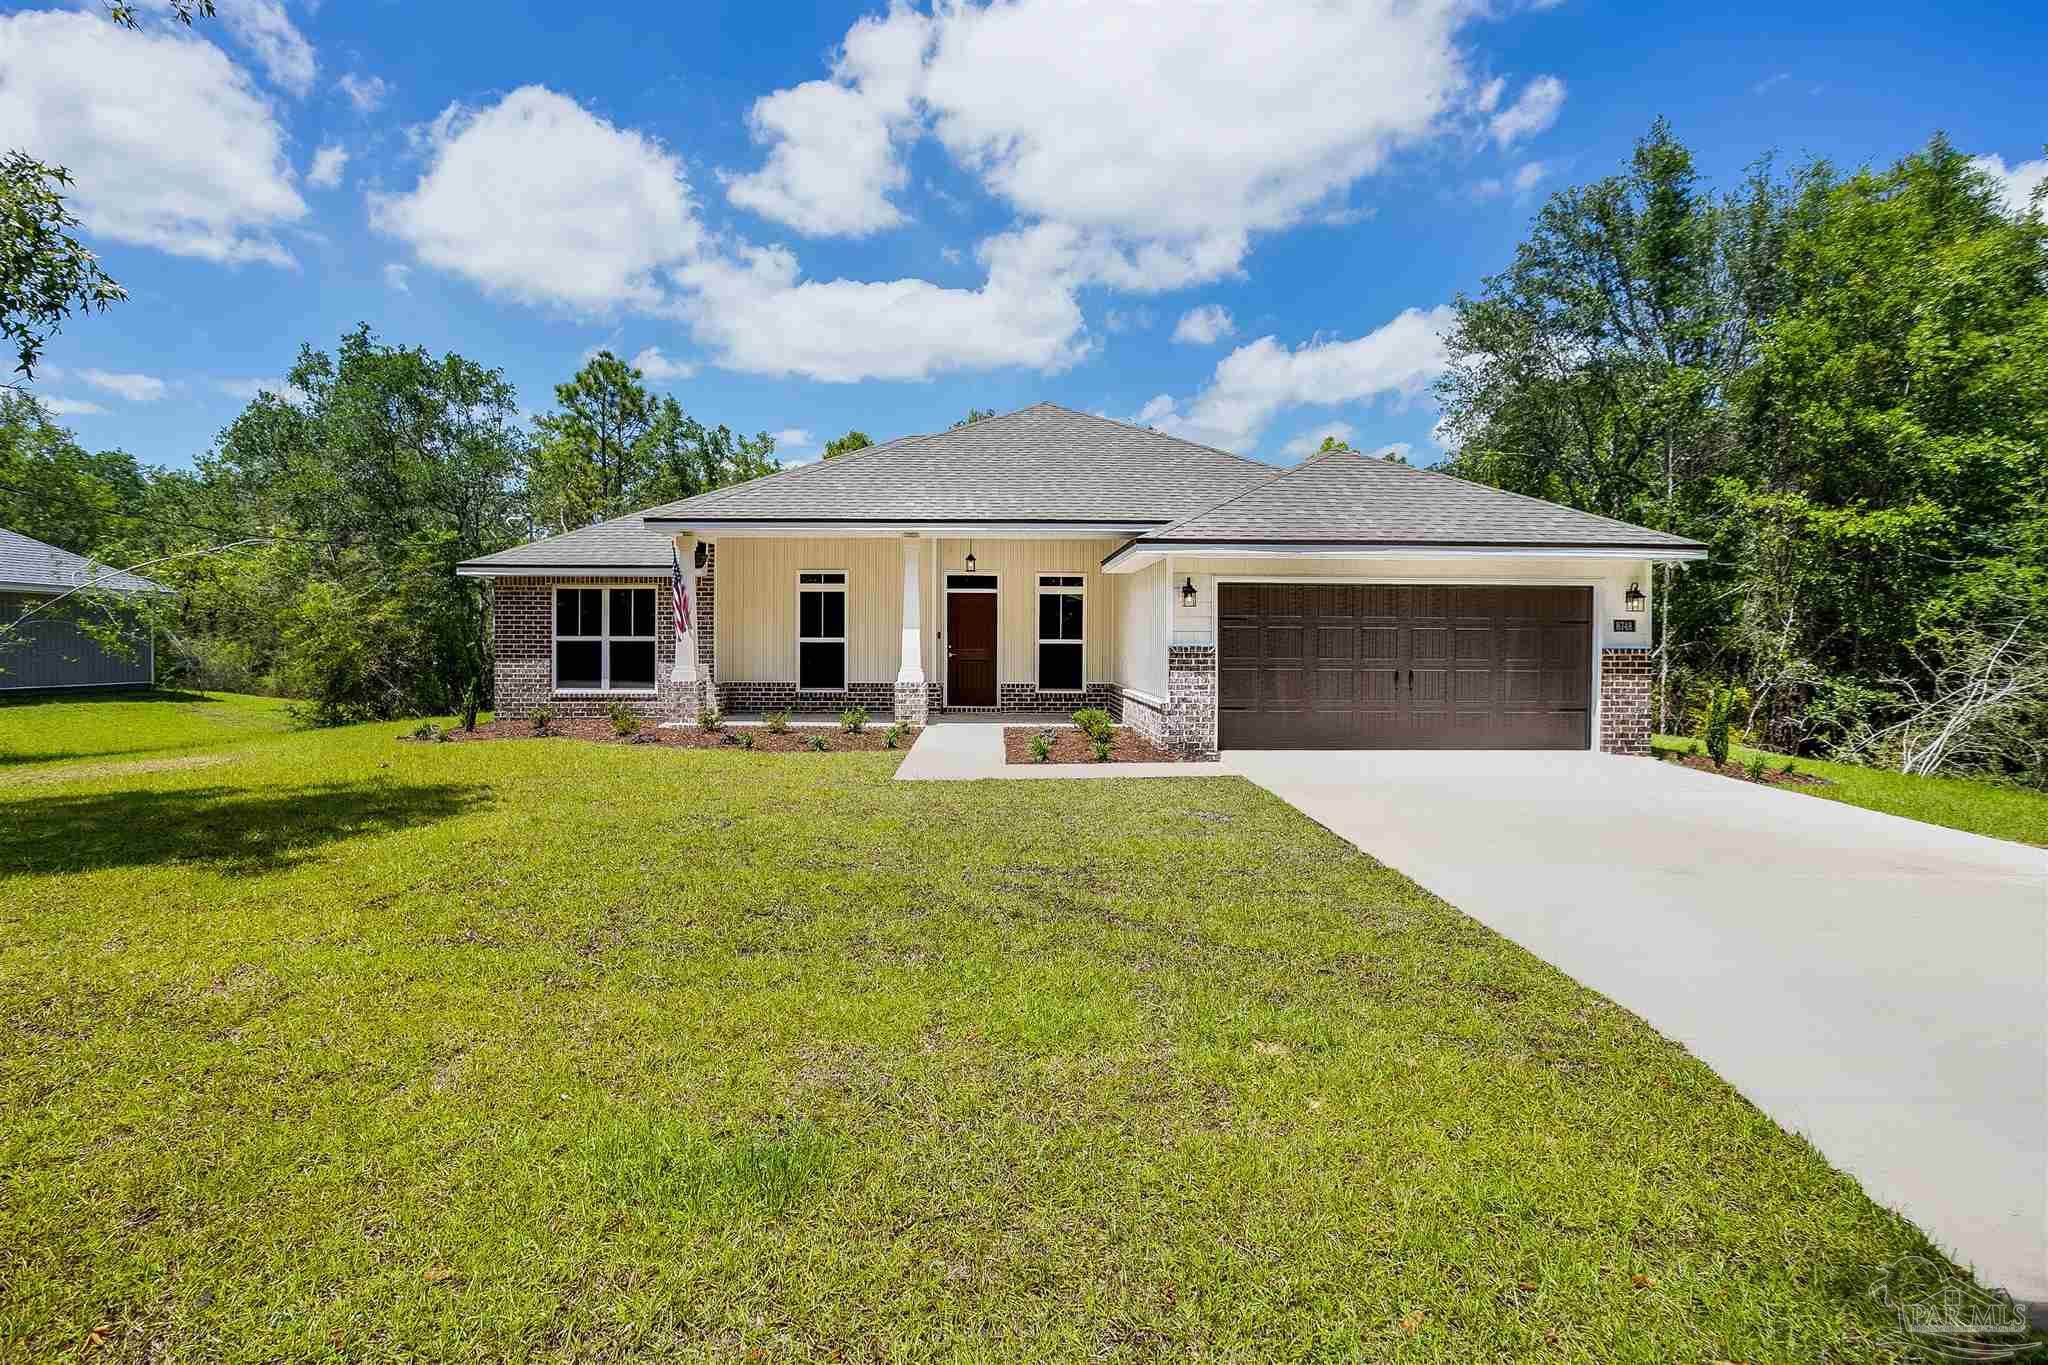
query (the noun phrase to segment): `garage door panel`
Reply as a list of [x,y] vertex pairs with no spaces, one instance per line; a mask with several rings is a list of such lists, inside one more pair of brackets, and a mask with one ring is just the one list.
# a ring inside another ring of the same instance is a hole
[[1585,748],[1590,728],[1591,592],[1583,588],[1280,583],[1219,585],[1219,733],[1223,747],[1381,748]]

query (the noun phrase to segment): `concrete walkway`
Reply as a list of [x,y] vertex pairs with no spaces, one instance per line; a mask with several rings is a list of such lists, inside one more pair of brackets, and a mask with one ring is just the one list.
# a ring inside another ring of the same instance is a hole
[[2048,853],[1652,761],[1594,755],[1225,753],[1223,767],[1257,782],[1359,847],[1676,1039],[1788,1129],[1803,1134],[1878,1201],[1900,1210],[1987,1282],[2035,1304],[2048,1303]]
[[1006,760],[1002,732],[1007,725],[1034,724],[1029,718],[1012,717],[999,719],[937,719],[924,728],[896,773],[897,780],[1054,779],[1092,779],[1170,777],[1220,777],[1226,775],[1216,763],[1200,763],[1010,764]]

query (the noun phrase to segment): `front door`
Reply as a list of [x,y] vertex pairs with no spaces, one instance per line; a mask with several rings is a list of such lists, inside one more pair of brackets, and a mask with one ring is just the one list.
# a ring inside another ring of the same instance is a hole
[[947,705],[958,707],[994,707],[997,703],[997,596],[991,592],[948,592],[946,619],[947,668]]

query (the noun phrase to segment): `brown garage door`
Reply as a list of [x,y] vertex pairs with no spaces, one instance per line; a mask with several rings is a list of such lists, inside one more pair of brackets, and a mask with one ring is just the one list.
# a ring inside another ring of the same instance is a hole
[[1219,588],[1219,743],[1222,748],[1502,749],[1586,749],[1590,714],[1591,589],[1582,588],[1319,584],[1223,583]]

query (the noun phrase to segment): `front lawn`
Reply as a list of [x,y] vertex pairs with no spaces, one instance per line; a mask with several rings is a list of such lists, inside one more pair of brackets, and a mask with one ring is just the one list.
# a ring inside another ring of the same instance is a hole
[[[574,742],[410,744],[384,724],[240,743],[231,763],[0,787],[0,1358],[583,1359],[1883,1360],[1870,1278],[1923,1240],[1669,1042],[1243,781],[894,783],[898,754],[774,755]],[[0,731],[17,750],[40,745],[35,707],[0,709]]]
[[278,735],[292,726],[287,702],[278,699],[230,694],[142,690],[112,694],[34,694],[0,698],[0,782],[11,767],[97,759],[112,763],[130,763],[204,751],[219,751],[239,741]]
[[[1883,769],[1801,758],[1791,760],[1794,772],[1827,779],[1825,784],[1786,786],[1791,790],[1964,831],[2041,846],[2048,846],[2048,793],[2005,784],[1962,778],[1911,776]],[[1701,741],[1687,737],[1658,735],[1652,738],[1653,752],[1662,759],[1688,753]],[[1752,756],[1760,754],[1774,771],[1789,760],[1782,754],[1731,746],[1729,768],[1738,773]]]

